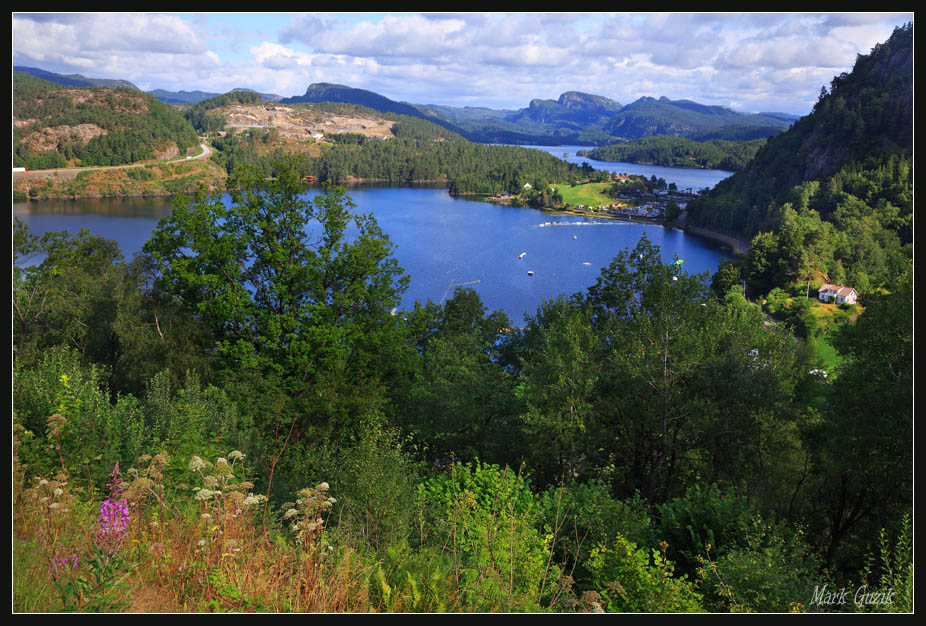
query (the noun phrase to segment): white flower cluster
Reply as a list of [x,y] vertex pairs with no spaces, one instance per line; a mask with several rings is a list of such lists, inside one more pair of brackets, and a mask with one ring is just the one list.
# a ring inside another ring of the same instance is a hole
[[242,502],[242,506],[252,506],[261,504],[267,500],[266,496],[258,494],[250,494],[246,496]]
[[215,496],[221,496],[221,491],[216,491],[204,488],[194,487],[193,489],[195,493],[195,499],[198,501],[204,501],[209,499]]

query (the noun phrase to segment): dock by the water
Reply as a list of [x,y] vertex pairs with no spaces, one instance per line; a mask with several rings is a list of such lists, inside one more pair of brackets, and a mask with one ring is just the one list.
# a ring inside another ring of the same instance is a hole
[[579,226],[602,225],[620,225],[628,223],[614,220],[608,220],[606,221],[594,221],[572,222],[547,222],[539,224],[540,227],[555,226]]

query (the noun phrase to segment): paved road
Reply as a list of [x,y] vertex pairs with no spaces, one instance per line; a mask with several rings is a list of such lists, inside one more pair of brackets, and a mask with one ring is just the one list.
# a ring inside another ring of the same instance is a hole
[[157,163],[171,163],[198,160],[208,158],[212,153],[211,149],[206,143],[201,143],[202,152],[195,156],[183,157],[161,161],[153,161],[114,166],[98,166],[63,168],[58,168],[43,170],[32,170],[24,172],[13,172],[14,180],[33,178],[39,178],[51,176],[63,176],[66,178],[72,178],[82,172],[98,170],[126,169],[140,167]]

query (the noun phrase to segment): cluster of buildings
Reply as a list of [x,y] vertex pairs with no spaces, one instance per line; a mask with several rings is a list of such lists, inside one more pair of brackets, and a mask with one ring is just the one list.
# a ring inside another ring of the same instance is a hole
[[658,190],[651,192],[634,188],[629,188],[620,192],[619,197],[621,203],[593,207],[577,206],[577,210],[594,210],[621,217],[653,219],[660,219],[664,218],[667,205],[673,201],[683,210],[687,204],[690,196],[666,190]]
[[611,214],[619,216],[634,217],[652,219],[660,219],[664,217],[665,209],[665,205],[657,202],[648,202],[640,205],[630,205],[626,206],[620,205],[613,205],[607,209]]

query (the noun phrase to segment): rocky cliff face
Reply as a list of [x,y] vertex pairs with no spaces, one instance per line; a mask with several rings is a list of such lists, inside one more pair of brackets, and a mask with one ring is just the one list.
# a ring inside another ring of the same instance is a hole
[[591,112],[599,114],[611,113],[615,113],[621,110],[622,106],[620,103],[604,97],[580,92],[571,91],[563,93],[558,100],[559,105],[571,110]]

